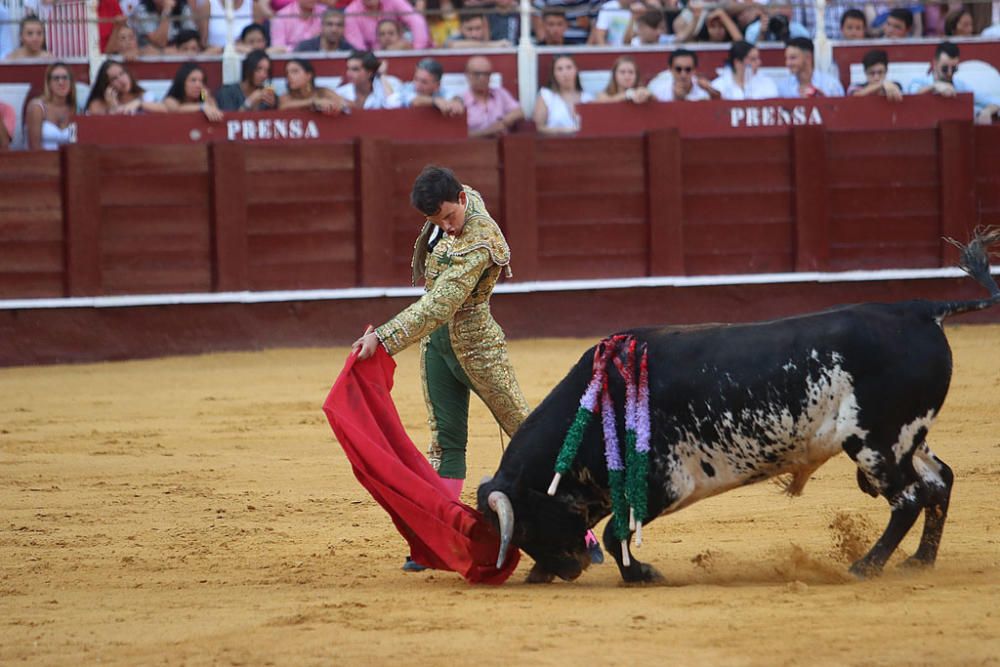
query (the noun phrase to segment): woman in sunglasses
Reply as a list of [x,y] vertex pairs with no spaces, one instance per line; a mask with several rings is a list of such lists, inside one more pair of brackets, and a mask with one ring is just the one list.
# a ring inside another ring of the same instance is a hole
[[28,145],[29,150],[58,150],[59,146],[74,142],[75,128],[74,120],[77,110],[75,82],[71,71],[66,64],[58,62],[49,66],[46,71],[42,95],[30,101],[27,108],[25,125],[27,133]]

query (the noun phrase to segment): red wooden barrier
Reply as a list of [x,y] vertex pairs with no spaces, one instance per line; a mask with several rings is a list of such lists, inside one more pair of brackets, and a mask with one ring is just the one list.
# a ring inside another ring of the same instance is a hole
[[301,289],[354,286],[358,280],[357,237],[358,183],[353,144],[348,143],[329,145],[287,146],[251,145],[245,149],[246,211],[248,288],[252,290]]
[[47,153],[0,155],[0,293],[6,297],[293,289],[409,284],[412,245],[423,218],[408,205],[409,187],[423,165],[434,162],[451,166],[462,180],[478,188],[510,238],[516,280],[715,274],[898,267],[934,267],[953,263],[941,236],[961,238],[978,222],[995,223],[1000,216],[1000,164],[993,158],[1000,147],[1000,128],[948,121],[938,129],[828,131],[822,126],[785,127],[785,135],[703,138],[667,128],[628,137],[542,138],[523,134],[501,140],[400,142],[381,139],[301,145],[219,143],[153,147],[68,146],[59,157]]
[[974,219],[984,225],[1000,225],[1000,169],[997,158],[1000,153],[1000,131],[995,125],[991,127],[974,127],[975,167],[975,187],[976,209]]
[[364,111],[335,115],[295,111],[281,111],[246,113],[226,113],[223,121],[211,123],[202,113],[166,114],[150,114],[130,116],[80,116],[77,120],[77,142],[83,144],[116,145],[127,146],[141,144],[193,145],[221,141],[278,144],[296,144],[340,142],[360,136],[374,136],[402,140],[420,137],[426,140],[463,139],[468,135],[465,117],[446,117],[431,108]]
[[35,152],[37,153],[0,153],[0,298],[61,296],[64,292],[65,272],[63,217],[63,203],[60,179],[60,154]]
[[951,99],[935,96],[910,97],[894,104],[882,97],[790,99],[773,99],[763,100],[632,104],[628,103],[582,105],[577,108],[581,119],[581,136],[628,136],[637,134],[637,128],[648,130],[675,126],[686,137],[722,137],[787,135],[793,126],[820,125],[829,130],[891,130],[936,127],[938,123],[948,120],[968,121],[973,118],[972,94],[963,94]]

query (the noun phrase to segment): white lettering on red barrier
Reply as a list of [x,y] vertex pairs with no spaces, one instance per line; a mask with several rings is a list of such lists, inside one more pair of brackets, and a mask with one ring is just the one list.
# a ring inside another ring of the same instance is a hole
[[732,128],[747,127],[767,127],[793,125],[823,125],[823,119],[818,107],[809,108],[799,105],[794,107],[768,106],[733,107],[730,111],[730,120]]
[[312,120],[305,121],[297,118],[292,119],[259,119],[231,120],[227,121],[227,139],[231,141],[264,141],[278,139],[315,139],[321,136],[316,122]]

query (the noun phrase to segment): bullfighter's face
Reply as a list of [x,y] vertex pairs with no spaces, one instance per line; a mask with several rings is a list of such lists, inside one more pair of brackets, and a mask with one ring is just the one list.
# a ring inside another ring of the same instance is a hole
[[427,217],[431,222],[437,226],[444,232],[450,236],[457,237],[461,234],[464,228],[467,199],[466,193],[463,190],[459,195],[457,202],[443,202],[437,213]]

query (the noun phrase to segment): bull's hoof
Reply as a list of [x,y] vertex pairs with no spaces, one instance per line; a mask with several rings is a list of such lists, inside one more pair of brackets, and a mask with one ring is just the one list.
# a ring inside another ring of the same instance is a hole
[[849,573],[859,580],[864,580],[876,577],[880,575],[882,571],[882,567],[863,559],[855,562],[849,569]]
[[929,569],[933,567],[935,561],[913,555],[901,562],[899,566],[901,568],[917,570],[925,569]]
[[623,573],[623,578],[626,584],[632,585],[653,584],[663,584],[667,582],[665,578],[654,566],[640,562],[637,567],[633,566]]
[[531,584],[539,584],[550,583],[554,580],[555,575],[543,569],[536,563],[526,577],[525,582]]

